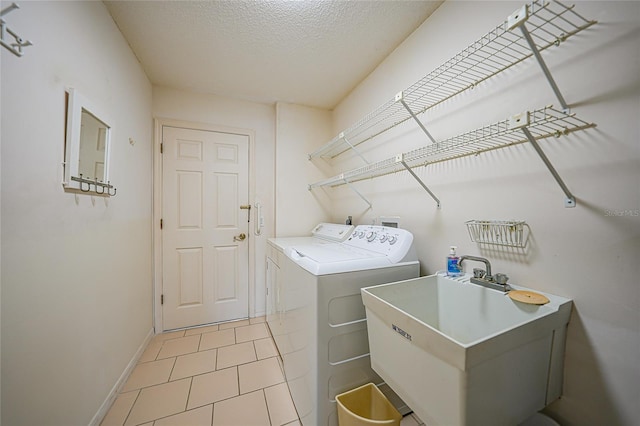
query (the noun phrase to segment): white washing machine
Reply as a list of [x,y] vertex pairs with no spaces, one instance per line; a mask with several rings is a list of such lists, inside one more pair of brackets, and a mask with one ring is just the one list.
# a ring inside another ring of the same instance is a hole
[[[365,311],[360,292],[361,287],[419,277],[419,265],[413,244],[413,235],[405,230],[391,227],[361,225],[357,226],[346,241],[321,244],[294,243],[284,248],[286,257],[281,260],[275,286],[280,300],[267,315],[267,321],[281,356],[286,377],[298,415],[304,425],[337,426],[336,395],[369,382],[379,384],[383,381],[371,368],[370,363]],[[388,396],[402,412],[402,402],[387,388]]]

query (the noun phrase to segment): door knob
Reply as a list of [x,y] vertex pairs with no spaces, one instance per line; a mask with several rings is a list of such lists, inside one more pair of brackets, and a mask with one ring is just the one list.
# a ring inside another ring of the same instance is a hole
[[246,237],[247,236],[243,233],[242,233],[237,236],[234,236],[234,242],[239,241],[243,241]]

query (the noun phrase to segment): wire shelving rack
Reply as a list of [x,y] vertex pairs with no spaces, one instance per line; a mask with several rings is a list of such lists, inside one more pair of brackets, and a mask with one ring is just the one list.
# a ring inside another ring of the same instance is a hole
[[[533,56],[537,58],[564,110],[568,113],[568,108],[557,88],[540,55],[541,52],[553,46],[560,45],[563,41],[596,23],[583,17],[573,10],[573,6],[567,6],[557,1],[535,0],[512,14],[503,22],[449,60],[394,97],[365,116],[308,156],[310,160],[319,157],[333,158],[350,149],[357,151],[357,146],[413,118],[422,128],[430,139],[434,141],[416,117],[429,109],[473,87],[495,75]],[[521,34],[514,30],[520,28]]]
[[[566,135],[576,131],[594,127],[597,125],[578,118],[575,114],[567,114],[556,109],[552,105],[527,113],[512,117],[442,141],[432,144],[345,172],[327,179],[309,185],[309,189],[326,186],[338,186],[348,182],[356,182],[362,180],[386,175],[406,170],[406,166],[414,168],[470,155],[474,155],[487,151],[524,143],[530,140],[521,131],[523,127],[528,129],[535,140]],[[523,125],[518,122],[519,118],[528,116],[528,123]]]
[[[575,199],[538,145],[537,140],[553,137],[557,138],[577,131],[592,128],[597,124],[582,120],[574,114],[566,114],[550,105],[536,110],[515,115],[509,118],[448,139],[357,168],[309,185],[309,189],[328,186],[332,187],[407,170],[435,200],[439,208],[440,202],[413,171],[414,168],[471,155],[476,155],[483,152],[529,142],[533,145],[566,195],[565,203],[566,207],[575,207]],[[358,194],[364,201],[371,205],[359,192]]]

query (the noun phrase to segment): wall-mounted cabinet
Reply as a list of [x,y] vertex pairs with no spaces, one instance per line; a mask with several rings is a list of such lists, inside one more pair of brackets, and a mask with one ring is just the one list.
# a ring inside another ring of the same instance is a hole
[[[503,22],[449,60],[342,132],[330,141],[309,155],[310,160],[317,158],[332,159],[351,149],[365,161],[366,165],[309,185],[309,189],[347,184],[369,205],[368,200],[350,184],[359,180],[376,177],[407,170],[435,200],[439,206],[440,202],[412,170],[412,168],[525,142],[531,143],[566,195],[565,206],[575,207],[575,199],[537,143],[537,140],[595,127],[595,124],[584,121],[572,114],[540,53],[553,46],[558,46],[569,38],[596,23],[581,16],[573,8],[556,1],[548,2],[536,0],[515,11]],[[530,58],[535,57],[562,109],[550,106],[517,114],[497,123],[482,127],[445,140],[437,141],[433,138],[419,116],[431,108]],[[409,120],[414,120],[432,143],[424,147],[370,164],[358,150],[358,146]]]

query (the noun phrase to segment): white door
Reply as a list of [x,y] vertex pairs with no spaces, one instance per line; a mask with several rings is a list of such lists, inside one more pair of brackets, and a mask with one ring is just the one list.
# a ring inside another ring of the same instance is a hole
[[162,200],[163,278],[162,309],[164,330],[248,317],[248,218],[248,163],[249,137],[245,135],[162,126],[163,152],[163,196]]

